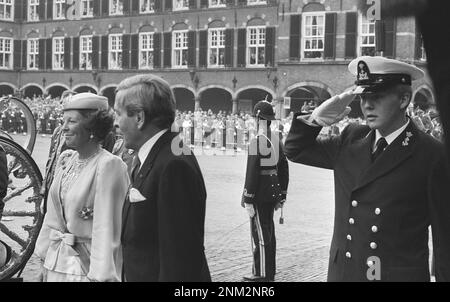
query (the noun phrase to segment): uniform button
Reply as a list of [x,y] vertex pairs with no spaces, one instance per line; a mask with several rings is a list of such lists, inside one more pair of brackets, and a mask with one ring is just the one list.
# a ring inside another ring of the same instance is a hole
[[274,185],[271,186],[274,187]]
[[381,209],[380,208],[376,208],[375,211],[375,213],[376,215],[380,215],[381,211]]
[[369,261],[371,260],[367,261],[367,265],[370,267],[374,265],[374,261]]
[[350,218],[349,221],[349,222],[352,226],[355,222],[353,218]]
[[346,256],[347,258],[351,258],[351,253],[350,252],[346,252]]
[[352,204],[353,207],[357,207],[358,205],[358,203],[355,199],[354,201],[353,199]]
[[352,239],[351,235],[347,235],[347,240],[351,241]]
[[372,228],[371,229],[373,233],[377,233],[378,231],[378,227],[376,226],[372,226]]
[[272,196],[275,197],[275,195]]
[[371,249],[376,249],[377,248],[377,244],[375,242],[371,242],[370,245]]

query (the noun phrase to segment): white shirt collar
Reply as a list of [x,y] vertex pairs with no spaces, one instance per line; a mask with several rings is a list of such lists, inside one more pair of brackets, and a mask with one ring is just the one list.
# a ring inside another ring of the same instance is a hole
[[[389,145],[406,129],[410,122],[410,120],[408,117],[407,123],[395,131],[383,138],[387,139],[386,140],[388,145]],[[383,137],[380,133],[378,129],[376,129],[375,134],[375,140],[373,146],[373,150],[375,150],[376,144],[381,137]]]
[[152,137],[146,142],[143,144],[139,150],[138,155],[138,157],[140,161],[140,167],[138,168],[141,168],[157,140],[166,132],[168,131],[168,129],[164,129],[159,132]]

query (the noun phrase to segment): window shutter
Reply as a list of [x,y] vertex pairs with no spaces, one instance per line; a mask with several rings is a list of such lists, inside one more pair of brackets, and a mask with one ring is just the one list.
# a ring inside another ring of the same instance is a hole
[[157,12],[161,12],[162,10],[162,0],[155,0],[155,11]]
[[[109,14],[109,0],[102,0],[102,15],[104,16],[108,16]],[[125,11],[125,6],[124,9]]]
[[160,33],[154,33],[154,48],[154,68],[161,68],[161,38],[162,34]]
[[171,11],[172,9],[172,0],[165,0],[165,11]]
[[96,0],[98,1],[93,1],[93,13],[94,17],[96,17],[100,16],[100,1]]
[[52,70],[52,57],[53,53],[52,44],[52,38],[48,38],[47,40],[46,38],[46,68],[50,70],[51,68]]
[[130,36],[129,34],[126,34],[122,35],[122,68],[125,69],[129,69],[130,63],[129,65],[130,52],[129,54],[130,48]]
[[199,31],[199,67],[207,67],[207,62],[208,42],[208,31],[206,30],[203,30]]
[[423,54],[422,53],[422,44],[423,38],[421,32],[419,28],[418,22],[416,22],[415,29],[416,27],[415,36],[415,52],[414,56],[416,60],[420,60]]
[[275,27],[266,27],[266,37],[265,44],[266,42],[265,49],[265,65],[268,66],[275,66]]
[[238,29],[238,44],[237,59],[237,63],[238,67],[245,67],[246,65],[246,47],[247,49],[246,40],[246,28],[242,28]]
[[42,70],[45,69],[45,61],[44,59],[46,54],[45,49],[45,47],[46,39],[39,39],[39,43],[38,47],[39,49],[39,53],[38,68]]
[[64,39],[64,69],[71,69],[70,66],[71,60],[71,38],[68,38],[68,37]]
[[132,14],[139,14],[139,0],[130,0],[132,1],[131,5],[132,3]]
[[379,20],[375,21],[375,26],[376,46],[376,52],[384,52],[385,48],[385,25],[383,21]]
[[22,45],[21,40],[14,40],[14,48],[13,65],[16,70],[21,68],[21,61],[20,63],[21,57],[21,49]]
[[79,61],[80,47],[80,38],[78,37],[74,37],[73,40],[73,59],[72,57],[73,64],[73,68],[74,70],[79,69]]
[[189,0],[189,8],[192,9],[196,9],[197,5],[197,0]]
[[209,0],[201,0],[200,3],[200,7],[203,8],[207,8],[208,6],[208,4]]
[[138,69],[139,65],[139,56],[140,58],[139,49],[139,36],[138,34],[135,34],[131,35],[131,60],[130,67],[133,69]]
[[233,67],[233,63],[234,45],[234,29],[226,29],[225,32],[225,67]]
[[129,0],[124,0],[123,5],[123,11],[124,15],[129,15],[130,13],[130,4]]
[[97,69],[101,66],[99,66],[99,61],[100,41],[100,37],[98,36],[93,36],[92,39],[92,67],[93,69]]
[[357,13],[355,12],[347,12],[346,15],[346,27],[345,48],[345,58],[354,58],[356,57],[357,39]]
[[[47,0],[47,18],[48,20],[53,19],[53,0]],[[42,1],[43,3],[43,0],[39,0]],[[98,1],[93,1],[96,2]]]
[[[28,7],[27,1],[22,1],[22,17],[21,15],[22,20],[26,20],[27,18],[27,5]],[[20,11],[20,6],[18,6],[18,7]]]
[[109,61],[108,55],[109,41],[109,37],[108,35],[104,35],[101,39],[101,48],[102,52],[101,57],[101,68],[104,69],[108,69],[108,59]]
[[301,30],[301,15],[291,15],[290,18],[290,33],[289,50],[289,54],[290,60],[299,60],[300,58],[300,52]]
[[[45,20],[45,1],[40,1],[39,3],[38,12],[39,16],[39,20]],[[51,17],[50,15],[49,17]],[[42,61],[41,59],[40,61]]]
[[334,59],[335,57],[336,45],[336,26],[337,14],[335,13],[328,13],[326,14],[325,25],[325,37],[324,54],[324,58],[327,59]]
[[[171,66],[171,61],[172,41],[172,37],[171,32],[167,32],[165,33],[164,34],[164,63],[163,67],[166,68],[170,68]],[[189,42],[188,40],[188,44],[189,46]]]
[[[22,13],[27,11],[24,9],[23,8],[24,5],[26,9],[26,7],[27,4],[21,0],[16,0],[16,3],[14,9],[14,18],[16,22],[20,22],[23,20],[27,20],[27,16],[25,12],[25,14]],[[14,61],[14,66],[16,64]],[[15,61],[17,60],[13,60]]]
[[27,40],[23,40],[22,43],[22,67],[23,69],[27,69],[27,56],[28,52],[27,45]]
[[390,58],[394,58],[395,56],[395,35],[396,35],[395,31],[396,23],[394,18],[389,18],[385,20],[384,19],[385,39],[385,47],[384,56]]
[[188,35],[188,67],[196,67],[196,31],[189,31],[187,37]]

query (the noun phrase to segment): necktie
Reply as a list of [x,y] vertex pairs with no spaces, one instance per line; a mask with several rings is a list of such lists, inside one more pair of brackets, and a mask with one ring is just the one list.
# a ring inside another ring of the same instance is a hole
[[141,165],[139,158],[137,154],[133,160],[133,166],[131,175],[133,184],[134,184],[137,178],[138,172],[140,169],[140,163]]
[[376,149],[372,154],[372,161],[375,161],[377,158],[384,150],[388,145],[386,139],[383,137],[379,139],[376,144]]

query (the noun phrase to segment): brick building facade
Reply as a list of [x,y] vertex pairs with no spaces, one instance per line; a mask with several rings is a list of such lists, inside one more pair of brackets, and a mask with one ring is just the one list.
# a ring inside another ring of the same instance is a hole
[[[298,110],[304,101],[313,100],[319,102],[351,86],[354,80],[347,70],[348,63],[357,56],[364,54],[397,58],[425,69],[424,55],[414,18],[385,19],[375,24],[366,20],[362,13],[357,11],[356,0],[110,0],[80,0],[70,7],[72,1],[60,0],[0,0],[0,94],[20,92],[26,95],[41,94],[59,95],[63,90],[91,91],[108,96],[113,103],[114,89],[123,78],[134,74],[151,72],[165,78],[174,89],[179,110],[193,110],[197,107],[234,112],[250,110],[256,101],[266,98],[277,101],[277,109],[282,117],[291,110]],[[414,84],[414,98],[417,103],[434,102],[429,79]],[[283,97],[291,97],[291,108],[284,111]],[[70,20],[73,12],[80,16],[79,20]]]

